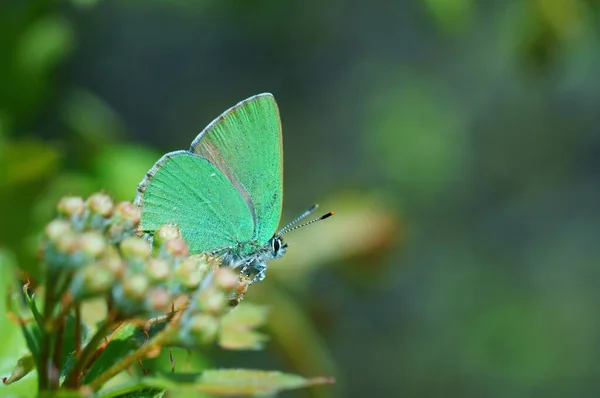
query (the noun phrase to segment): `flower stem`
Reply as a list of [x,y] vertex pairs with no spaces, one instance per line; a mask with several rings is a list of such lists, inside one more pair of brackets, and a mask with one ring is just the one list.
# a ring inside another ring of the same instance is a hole
[[57,327],[55,335],[54,353],[52,361],[53,371],[49,376],[49,384],[51,389],[58,389],[59,385],[60,370],[62,365],[62,355],[64,335],[63,336],[66,320],[64,317],[61,317],[56,320],[57,324]]
[[158,334],[151,340],[141,346],[134,352],[130,354],[101,374],[92,382],[88,386],[94,391],[98,390],[109,380],[116,375],[125,370],[140,358],[144,357],[148,353],[167,342],[170,337],[173,328],[166,328]]
[[81,354],[81,329],[82,331],[81,324],[82,321],[81,316],[81,308],[79,304],[78,303],[75,307],[75,325],[74,323],[75,329],[74,333],[75,337],[75,354],[74,354],[76,358],[80,356]]
[[41,369],[38,370],[38,386],[40,392],[50,387],[48,386],[50,367],[50,355],[52,342],[52,317],[55,305],[55,297],[54,299],[56,283],[55,276],[52,272],[48,272],[45,295],[44,304],[42,331],[42,339],[40,351],[40,361]]
[[106,322],[99,328],[83,350],[65,379],[64,383],[67,387],[74,388],[78,386],[82,372],[86,369],[88,363],[92,357],[101,341],[108,333],[113,326],[113,321],[111,318],[107,318]]

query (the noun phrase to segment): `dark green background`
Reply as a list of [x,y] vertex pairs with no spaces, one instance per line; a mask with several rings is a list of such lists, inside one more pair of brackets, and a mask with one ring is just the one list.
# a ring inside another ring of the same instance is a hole
[[[335,374],[338,385],[311,390],[312,396],[375,397],[591,397],[600,395],[599,297],[600,211],[600,78],[599,8],[592,0],[545,0],[263,1],[107,1],[97,0],[41,1],[12,0],[0,2],[0,247],[3,254],[35,274],[36,233],[52,218],[55,201],[64,194],[86,195],[102,188],[120,200],[133,199],[136,184],[162,152],[186,148],[197,133],[224,109],[251,95],[268,90],[278,99],[284,127],[285,167],[285,221],[318,200],[339,213],[333,219],[290,236],[289,261],[273,264],[268,280],[252,287],[257,301],[272,301],[274,317],[285,296],[298,324],[284,322],[266,351],[254,353],[208,352],[214,365],[276,368],[309,376]],[[10,361],[1,361],[1,373],[10,372]]]

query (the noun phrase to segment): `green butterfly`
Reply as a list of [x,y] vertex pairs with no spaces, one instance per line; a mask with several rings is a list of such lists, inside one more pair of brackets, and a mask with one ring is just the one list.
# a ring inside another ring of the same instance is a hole
[[[273,96],[267,92],[249,98],[232,107],[210,123],[194,140],[189,151],[182,150],[168,153],[158,160],[139,185],[135,202],[142,210],[141,231],[148,233],[167,223],[173,223],[178,225],[193,254],[207,252],[221,256],[225,265],[240,269],[253,283],[264,280],[267,262],[285,255],[287,246],[280,236],[292,230],[291,226],[314,211],[317,206],[313,206],[287,226],[276,232],[282,212],[283,194],[283,168],[282,131],[278,108]],[[331,212],[309,223],[329,217]]]

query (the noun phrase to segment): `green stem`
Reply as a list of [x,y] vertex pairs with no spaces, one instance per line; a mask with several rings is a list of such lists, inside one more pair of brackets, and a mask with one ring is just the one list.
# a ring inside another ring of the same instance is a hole
[[74,299],[69,295],[64,298],[61,307],[60,312],[56,318],[57,320],[66,319],[67,316],[69,312],[73,307],[75,303]]
[[73,272],[61,272],[58,277],[55,283],[57,287],[54,288],[56,292],[55,297],[62,299],[65,294],[70,286],[73,276]]
[[111,318],[107,318],[106,322],[100,327],[88,343],[83,350],[65,379],[64,383],[67,387],[74,388],[78,386],[81,374],[85,370],[88,363],[96,351],[97,347],[113,326],[113,321]]
[[155,349],[155,348],[164,344],[168,341],[171,336],[171,333],[174,328],[166,328],[145,344],[140,347],[134,352],[130,354],[101,374],[92,382],[88,386],[94,391],[98,390],[109,380],[116,375],[130,367],[134,362],[143,357],[148,353]]
[[63,336],[66,320],[63,316],[56,319],[57,327],[55,336],[54,353],[53,357],[52,364],[54,371],[49,376],[49,384],[51,389],[58,389],[59,385],[60,371],[62,364],[62,358],[63,342],[64,336]]
[[55,297],[56,277],[50,272],[48,272],[47,279],[44,303],[43,321],[42,328],[42,339],[40,351],[40,361],[41,369],[38,369],[38,388],[40,392],[48,388],[49,374],[50,356],[52,341],[52,317],[55,305]]
[[75,306],[75,329],[74,333],[75,337],[75,357],[79,357],[81,354],[81,329],[82,331],[81,324],[82,321],[81,316],[81,308],[79,304]]

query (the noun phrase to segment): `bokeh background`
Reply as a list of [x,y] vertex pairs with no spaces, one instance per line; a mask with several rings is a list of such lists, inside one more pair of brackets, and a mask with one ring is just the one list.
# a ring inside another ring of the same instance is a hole
[[[285,167],[285,220],[290,220],[315,201],[338,214],[332,219],[289,235],[289,255],[270,266],[268,280],[253,287],[246,301],[270,306],[266,331],[272,338],[263,352],[234,352],[215,349],[196,355],[191,363],[278,369],[309,376],[334,375],[338,383],[285,396],[326,397],[594,397],[600,394],[599,296],[600,259],[600,78],[599,6],[592,0],[508,0],[288,1],[11,0],[0,2],[0,249],[4,278],[10,263],[35,273],[36,233],[52,218],[56,200],[66,194],[84,195],[103,189],[119,200],[131,200],[144,173],[163,152],[185,148],[207,123],[237,101],[263,91],[273,92],[279,103],[284,129]],[[0,374],[8,373],[23,348],[18,335],[1,346]]]

